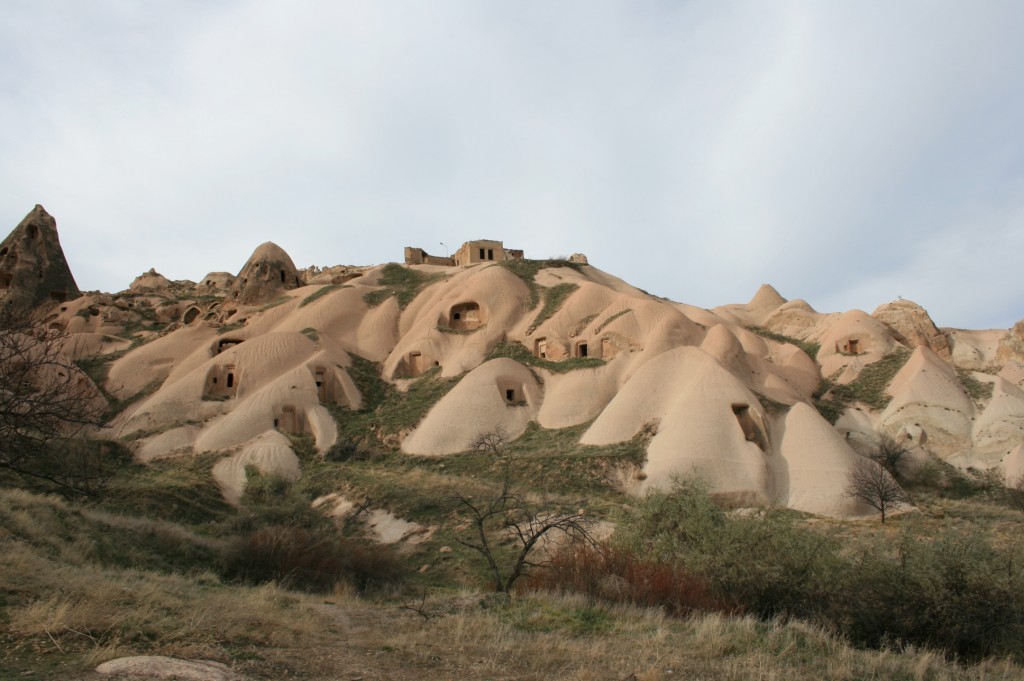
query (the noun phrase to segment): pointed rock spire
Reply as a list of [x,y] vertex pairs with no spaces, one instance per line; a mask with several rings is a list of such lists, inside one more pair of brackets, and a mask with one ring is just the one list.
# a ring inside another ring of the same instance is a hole
[[31,211],[0,245],[0,300],[6,305],[22,307],[34,307],[48,301],[61,302],[79,297],[81,294],[68,265],[59,241],[55,219],[39,204]]
[[747,305],[748,309],[765,310],[775,309],[788,301],[781,296],[775,288],[769,284],[762,284],[754,296]]

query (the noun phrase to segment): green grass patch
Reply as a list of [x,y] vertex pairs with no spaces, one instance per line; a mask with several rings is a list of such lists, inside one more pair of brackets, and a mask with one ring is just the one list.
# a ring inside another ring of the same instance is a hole
[[617,501],[619,496],[615,486],[618,473],[626,468],[642,466],[653,429],[645,429],[628,441],[602,446],[580,444],[580,438],[589,427],[590,423],[559,429],[545,429],[532,421],[522,435],[502,448],[503,454],[500,458],[485,452],[471,452],[443,457],[414,457],[409,465],[451,475],[497,483],[503,479],[506,457],[512,457],[515,478],[528,488],[577,498],[602,499],[607,503]]
[[960,382],[965,391],[974,401],[976,406],[980,406],[981,403],[992,398],[994,388],[993,384],[981,381],[975,378],[969,370],[959,367],[955,367]]
[[543,307],[534,320],[532,326],[535,328],[555,314],[572,293],[579,289],[578,285],[570,283],[563,283],[543,290]]
[[536,260],[519,259],[521,260],[508,260],[499,262],[498,265],[505,268],[523,280],[528,286],[530,293],[530,309],[536,308],[540,301],[540,286],[536,284],[535,279],[540,270],[547,268],[559,268],[566,267],[578,271],[582,271],[582,265],[568,260],[558,259]]
[[343,287],[339,284],[325,285],[317,291],[303,299],[300,303],[298,307],[303,307]]
[[815,359],[820,349],[820,343],[812,343],[788,336],[776,333],[759,326],[752,325],[747,327],[747,330],[761,337],[785,344],[792,344],[803,350],[810,358]]
[[772,399],[756,391],[753,391],[765,411],[770,415],[776,415],[788,412],[791,406]]
[[363,297],[364,302],[371,307],[376,307],[391,297],[395,297],[398,302],[400,309],[404,309],[424,288],[442,279],[442,274],[428,274],[393,263],[389,263],[383,267],[379,285],[386,288],[380,290],[366,293]]
[[458,383],[459,378],[441,378],[439,368],[435,367],[411,383],[404,394],[380,378],[379,365],[353,355],[353,364],[349,372],[364,398],[360,410],[352,411],[339,407],[331,408],[339,429],[338,443],[328,454],[329,458],[343,460],[398,447],[396,437],[415,427],[432,407]]
[[245,324],[244,322],[236,322],[228,324],[222,326],[217,330],[217,334],[222,335],[243,328]]
[[111,483],[107,497],[99,504],[103,509],[125,514],[162,518],[174,522],[196,525],[220,522],[236,512],[223,498],[212,476],[211,468],[223,455],[210,453],[194,456],[157,460],[144,466],[136,464],[126,467]]
[[823,379],[813,396],[815,404],[819,411],[833,425],[845,409],[855,402],[860,402],[876,410],[884,410],[892,397],[885,392],[888,385],[910,357],[911,352],[904,348],[900,348],[875,362],[864,367],[854,381],[844,385],[835,384],[832,378]]
[[542,368],[553,373],[566,373],[574,370],[600,367],[606,364],[605,360],[592,357],[576,357],[557,362],[535,357],[523,344],[513,341],[506,341],[495,347],[488,356],[487,360],[504,357],[512,359],[527,366]]
[[289,301],[291,297],[287,296],[282,296],[264,305],[260,309],[260,311],[265,311],[281,305]]

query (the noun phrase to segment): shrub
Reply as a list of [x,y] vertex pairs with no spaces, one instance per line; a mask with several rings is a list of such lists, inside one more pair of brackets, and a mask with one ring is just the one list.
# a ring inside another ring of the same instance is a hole
[[[622,521],[614,538],[615,546],[633,556],[626,562],[653,564],[644,571],[653,577],[666,568],[690,583],[705,579],[713,604],[766,617],[801,617],[842,633],[858,644],[877,647],[914,645],[935,648],[968,660],[994,655],[1020,655],[1024,641],[1024,546],[1009,539],[995,547],[975,531],[944,529],[917,540],[907,534],[895,549],[879,542],[851,555],[842,553],[838,541],[797,523],[793,512],[769,510],[753,515],[727,515],[713,506],[699,481],[681,480],[670,492],[655,492],[640,502],[631,516]],[[570,568],[565,579],[578,590],[601,595],[602,571],[614,578],[616,569],[612,563],[598,563],[598,568]],[[652,588],[651,596],[671,611],[673,593]]]
[[340,582],[351,584],[360,590],[394,581],[398,573],[397,563],[391,552],[383,547],[369,545],[328,532],[319,532],[305,528],[289,526],[271,526],[258,529],[236,540],[226,551],[223,559],[222,572],[226,577],[257,583],[272,581],[293,589],[315,592],[329,592]]
[[556,553],[546,569],[528,577],[526,588],[579,593],[593,598],[645,607],[663,608],[668,614],[682,616],[694,611],[711,611],[736,612],[735,608],[713,595],[711,585],[707,579],[675,566],[641,557],[629,550],[606,544],[599,546],[567,547]]
[[904,537],[894,556],[877,549],[867,553],[851,564],[845,582],[823,615],[836,624],[856,643],[874,646],[908,644],[938,648],[963,658],[976,659],[990,655],[1020,654],[1024,631],[1024,572],[1019,549],[995,549],[973,533],[948,530],[930,541]]

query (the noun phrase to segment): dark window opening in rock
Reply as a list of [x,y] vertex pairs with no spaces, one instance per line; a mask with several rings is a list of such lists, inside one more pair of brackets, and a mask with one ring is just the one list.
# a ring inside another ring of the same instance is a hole
[[212,286],[212,282],[211,280],[207,280],[206,285],[208,286]]
[[29,239],[35,239],[38,235],[38,228],[34,225],[30,225],[27,230],[27,235]]
[[217,355],[233,347],[242,343],[243,341],[240,339],[225,338],[218,341],[217,350]]
[[286,273],[284,270],[280,270],[280,278],[282,283],[286,283]]
[[481,317],[479,304],[475,302],[467,302],[456,305],[451,308],[449,319],[449,327],[456,330],[473,330],[477,328],[481,325]]
[[479,257],[482,261],[485,257],[485,249],[481,248],[479,250]]
[[577,347],[577,356],[583,358],[588,357],[588,343],[579,343]]
[[766,444],[764,438],[753,417],[750,412],[749,404],[733,404],[731,408],[743,433],[746,440],[755,444],[764,451]]
[[10,288],[13,280],[13,276],[7,272],[0,272],[0,289],[5,289]]
[[236,299],[238,298],[239,294],[237,291],[235,292],[233,292],[233,298]]
[[50,296],[51,299],[58,302],[65,302],[67,299],[67,295],[66,291],[51,291]]
[[507,402],[515,402],[515,389],[506,389],[505,394],[505,398]]
[[850,339],[848,347],[851,354],[859,354],[859,341],[854,339]]
[[216,385],[218,383],[218,379],[217,377],[213,377],[212,379],[212,383]]
[[89,308],[89,312],[90,316],[99,316],[100,312],[99,309],[95,308]]
[[274,428],[278,428],[279,426],[280,420],[275,418],[273,421],[273,424]]
[[234,374],[232,373],[228,373],[227,376],[227,380],[226,384],[228,388],[232,388],[234,385]]
[[494,254],[493,249],[488,249],[487,252],[487,259],[490,260],[494,260]]
[[7,255],[9,249],[6,247],[2,249],[0,249],[0,257]]

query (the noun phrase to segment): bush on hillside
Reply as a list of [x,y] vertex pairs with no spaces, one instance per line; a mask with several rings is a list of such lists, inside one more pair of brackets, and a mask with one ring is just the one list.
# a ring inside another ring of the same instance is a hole
[[561,554],[555,561],[556,570],[534,581],[535,585],[579,591],[600,598],[660,606],[675,614],[697,609],[746,612],[765,617],[798,617],[839,631],[858,644],[877,647],[913,645],[939,649],[967,660],[996,655],[1020,656],[1024,642],[1024,545],[1009,542],[996,548],[976,533],[950,529],[920,540],[906,535],[896,547],[880,543],[855,552],[845,551],[838,541],[798,522],[796,513],[772,510],[749,514],[726,514],[712,503],[701,482],[684,478],[669,492],[651,492],[621,524],[606,553],[579,551]]
[[385,547],[373,545],[335,534],[290,526],[270,526],[258,529],[234,541],[225,553],[222,566],[224,576],[254,583],[275,582],[287,588],[313,592],[329,592],[339,583],[349,583],[361,591],[395,581],[398,574],[398,564],[392,552]]

